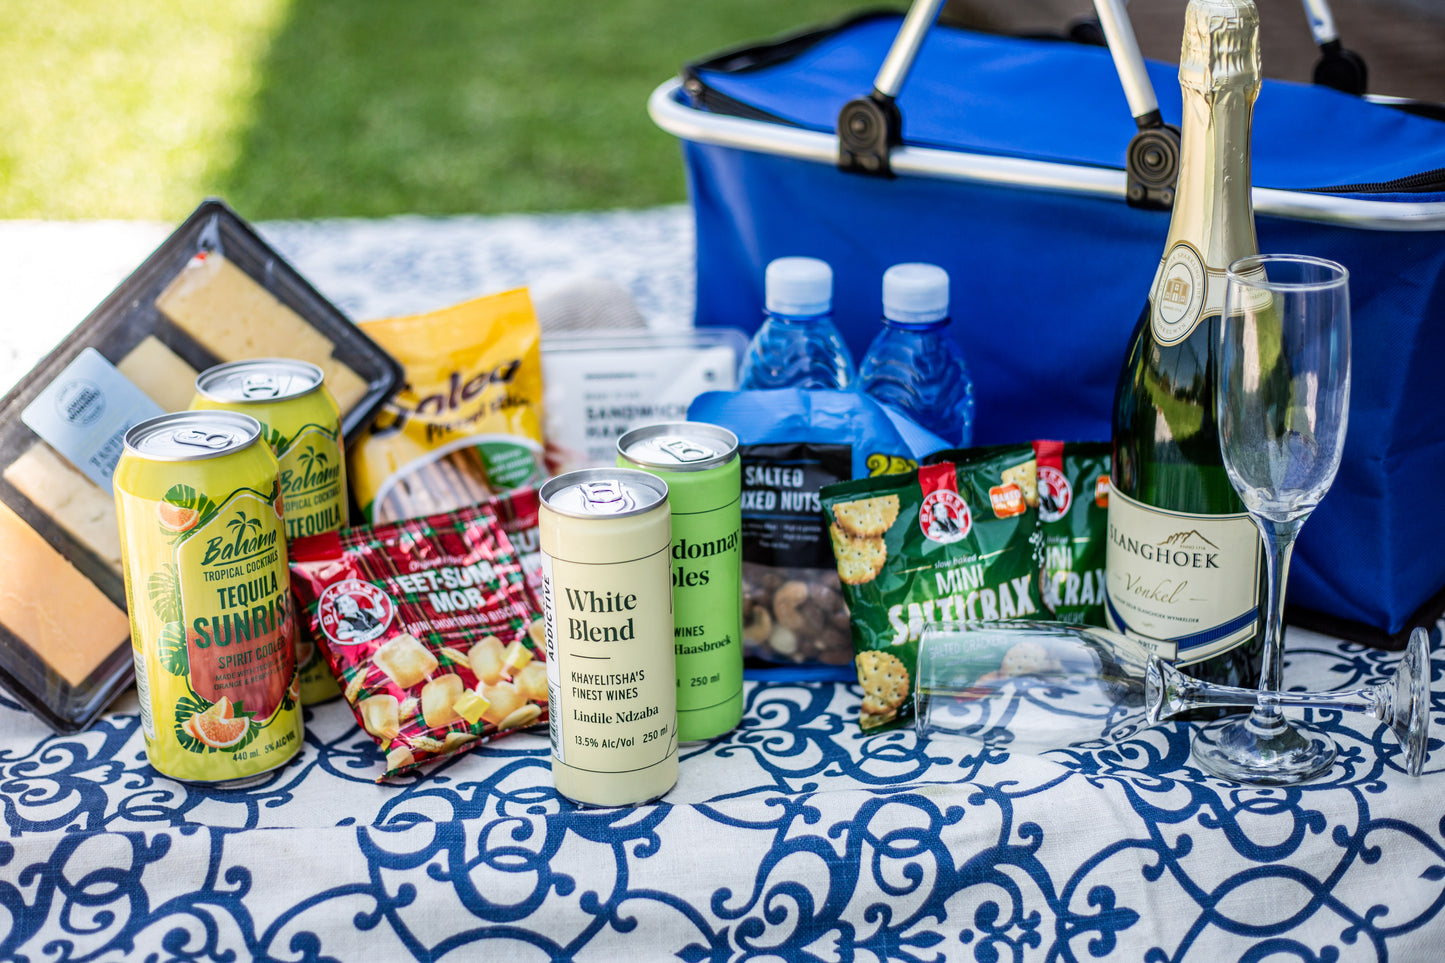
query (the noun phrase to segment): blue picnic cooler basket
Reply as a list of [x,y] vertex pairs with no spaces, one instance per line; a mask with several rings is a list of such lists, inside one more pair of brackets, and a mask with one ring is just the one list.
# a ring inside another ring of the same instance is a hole
[[[1178,126],[1181,108],[1177,65],[1143,61],[1117,0],[1096,0],[1109,46],[981,34],[934,22],[940,2],[919,2],[907,13],[873,12],[698,61],[654,91],[648,106],[655,123],[681,139],[696,227],[696,323],[755,330],[762,318],[764,268],[775,256],[815,255],[835,268],[834,318],[858,358],[879,328],[882,273],[895,262],[922,261],[942,265],[952,278],[953,335],[968,358],[976,389],[975,443],[1106,439],[1118,370],[1164,246],[1172,181],[1157,175],[1171,148],[1156,136]],[[1411,627],[1435,622],[1445,606],[1445,122],[1429,104],[1388,104],[1320,86],[1265,80],[1254,110],[1252,178],[1259,250],[1313,254],[1340,261],[1352,272],[1353,385],[1347,450],[1337,480],[1301,535],[1289,575],[1289,620],[1379,647],[1400,648]],[[837,135],[840,112],[874,100],[871,116],[844,115],[845,139]],[[869,155],[854,129],[882,146]]]

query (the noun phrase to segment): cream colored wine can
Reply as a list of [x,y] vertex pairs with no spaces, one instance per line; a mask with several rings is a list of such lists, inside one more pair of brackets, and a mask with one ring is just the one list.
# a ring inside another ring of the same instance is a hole
[[622,467],[574,471],[553,478],[540,488],[539,523],[553,777],[558,793],[578,803],[597,806],[637,805],[660,797],[674,786],[678,777],[676,689],[671,580],[671,516],[666,482],[648,473]]

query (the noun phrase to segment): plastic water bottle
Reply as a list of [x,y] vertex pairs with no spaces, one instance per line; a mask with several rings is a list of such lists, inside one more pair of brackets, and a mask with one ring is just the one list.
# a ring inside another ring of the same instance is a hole
[[783,257],[769,262],[765,276],[766,317],[747,349],[741,369],[740,386],[745,389],[771,389],[789,387],[831,389],[845,388],[856,380],[857,372],[850,352],[831,318],[833,272],[827,263],[811,257]]
[[883,277],[883,328],[873,341],[859,369],[861,389],[872,397],[904,412],[933,433],[964,448],[971,444],[974,413],[973,384],[961,349],[949,335],[949,277],[943,269],[932,264],[908,263],[891,266]]

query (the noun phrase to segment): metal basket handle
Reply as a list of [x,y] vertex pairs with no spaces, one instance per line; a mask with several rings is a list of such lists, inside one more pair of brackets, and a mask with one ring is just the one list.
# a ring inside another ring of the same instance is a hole
[[[1167,209],[1172,206],[1179,154],[1179,131],[1163,123],[1132,25],[1122,0],[1094,0],[1096,12],[1138,130],[1128,149],[1126,199],[1133,206]],[[839,140],[838,166],[845,171],[883,177],[891,177],[890,153],[902,143],[902,117],[897,105],[898,96],[927,33],[936,20],[945,0],[916,0],[911,5],[867,95],[849,101],[840,112],[837,124]]]

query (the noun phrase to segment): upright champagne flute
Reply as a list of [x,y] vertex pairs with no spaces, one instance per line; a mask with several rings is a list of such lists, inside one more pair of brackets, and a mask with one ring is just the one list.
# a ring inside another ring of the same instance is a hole
[[1198,733],[1192,751],[1198,765],[1217,775],[1243,782],[1286,784],[1310,779],[1331,767],[1337,749],[1327,735],[1283,717],[1278,696],[1282,685],[1284,592],[1291,554],[1299,530],[1329,489],[1339,468],[1347,427],[1350,390],[1350,313],[1347,269],[1334,262],[1304,255],[1269,254],[1244,257],[1230,264],[1216,356],[1216,407],[1220,446],[1226,472],[1263,537],[1267,590],[1260,622],[1264,640],[1259,703],[1247,716],[1224,719]]

